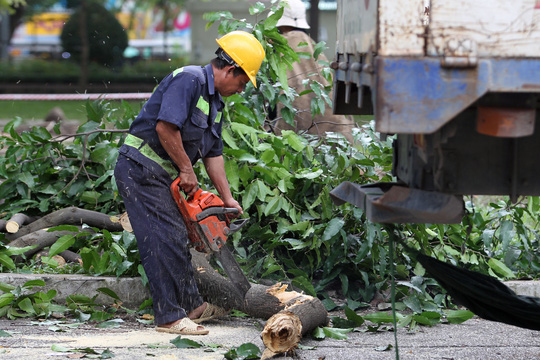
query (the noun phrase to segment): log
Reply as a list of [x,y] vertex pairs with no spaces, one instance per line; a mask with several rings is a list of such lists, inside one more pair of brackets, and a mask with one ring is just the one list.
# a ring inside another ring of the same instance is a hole
[[192,248],[190,251],[192,258],[191,260],[194,271],[194,276],[200,293],[203,298],[210,303],[218,305],[227,310],[236,309],[245,312],[245,307],[244,300],[239,292],[228,278],[224,277],[212,268],[205,254],[199,252]]
[[[53,258],[61,257],[61,259],[57,259],[57,261],[60,265],[64,265],[66,263],[82,263],[82,259],[80,255],[73,252],[69,250],[64,250],[66,251],[61,252],[57,255],[53,256]],[[46,257],[50,256],[49,255],[49,250],[45,249],[36,254],[36,258],[45,256]]]
[[6,227],[7,221],[3,219],[0,219],[0,232],[4,232],[6,231]]
[[320,300],[311,296],[295,292],[288,292],[277,284],[268,290],[269,293],[277,298],[284,305],[284,309],[273,315],[267,322],[261,334],[261,337],[266,348],[263,354],[263,359],[267,359],[279,354],[290,351],[297,347],[303,335],[312,331],[317,327],[327,325],[329,321],[328,313]]
[[[23,247],[35,245],[35,247],[27,251],[23,254],[27,259],[33,255],[46,247],[49,247],[55,243],[61,236],[68,235],[76,234],[75,232],[69,231],[58,231],[48,232],[47,229],[42,229],[37,231],[36,231],[18,238],[10,242],[7,246],[14,247]],[[15,261],[21,261],[22,257],[20,256],[14,257]]]
[[[59,268],[65,266],[67,260],[60,255],[55,255],[51,258],[54,259],[57,263]],[[48,257],[49,255],[49,251],[47,250],[42,250],[35,255],[35,260],[39,262],[41,262],[43,257]]]
[[107,230],[111,232],[119,232],[123,231],[122,225],[111,220],[110,216],[102,213],[90,210],[82,209],[75,207],[71,207],[62,209],[49,214],[23,227],[16,234],[7,234],[6,238],[11,241],[39,230],[60,225],[81,225],[85,224],[89,226]]
[[6,223],[5,227],[7,232],[10,233],[17,233],[22,225],[31,223],[33,220],[32,218],[26,215],[21,213],[17,213],[12,216]]
[[74,252],[69,250],[62,251],[59,255],[63,257],[67,262],[72,263],[77,263],[82,264],[82,257],[78,254]]
[[200,293],[204,300],[227,309],[237,309],[253,317],[268,319],[261,336],[266,347],[265,354],[266,358],[289,351],[297,347],[303,335],[313,330],[317,327],[326,325],[329,321],[328,313],[321,301],[317,298],[294,291],[287,291],[288,285],[277,284],[270,286],[251,283],[251,287],[243,298],[229,279],[221,275],[212,268],[207,258],[202,254],[192,249],[191,252],[195,278]]

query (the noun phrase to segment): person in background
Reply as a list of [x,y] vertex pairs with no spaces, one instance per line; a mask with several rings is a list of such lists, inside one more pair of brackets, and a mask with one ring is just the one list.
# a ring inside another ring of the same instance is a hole
[[249,81],[256,87],[256,75],[265,56],[264,48],[253,35],[242,31],[233,31],[216,40],[219,46],[214,59],[206,66],[185,66],[174,71],[162,80],[131,125],[124,144],[119,148],[119,155],[114,173],[119,193],[123,199],[137,242],[143,267],[147,276],[153,301],[154,317],[157,331],[184,335],[204,335],[210,332],[199,323],[227,314],[225,310],[203,301],[198,291],[191,262],[187,230],[179,210],[170,192],[170,185],[179,175],[181,180],[179,185],[187,196],[193,195],[198,187],[198,180],[193,167],[198,160],[202,159],[207,173],[221,197],[226,207],[238,209],[241,214],[243,209],[232,196],[224,167],[222,133],[222,113],[224,106],[222,98],[242,92]]
[[[292,105],[297,111],[294,121],[296,126],[291,126],[277,114],[277,120],[273,121],[270,127],[276,134],[280,135],[282,130],[293,130],[298,133],[305,132],[322,136],[327,132],[340,132],[350,141],[354,140],[351,131],[357,125],[344,115],[334,115],[331,107],[327,103],[324,114],[318,114],[313,117],[311,111],[311,101],[317,94],[309,93],[296,98]],[[304,3],[300,0],[282,0],[279,4],[284,6],[284,12],[276,25],[282,36],[286,38],[290,47],[296,52],[303,52],[314,55],[314,40],[305,32],[311,28],[306,20],[306,11]],[[301,57],[298,62],[293,63],[293,69],[288,71],[288,85],[299,94],[306,89],[302,82],[307,78],[317,81],[324,86],[330,85],[320,72],[323,67],[319,62],[329,63],[327,59],[322,53],[317,59]],[[278,111],[282,108],[279,104]]]

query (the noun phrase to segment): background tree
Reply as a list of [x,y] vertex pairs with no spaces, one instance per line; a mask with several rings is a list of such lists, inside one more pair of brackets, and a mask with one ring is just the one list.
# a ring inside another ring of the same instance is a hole
[[78,6],[73,14],[64,26],[61,36],[61,41],[63,49],[71,54],[73,58],[81,64],[81,72],[80,85],[85,85],[88,74],[88,61],[94,62],[107,67],[115,67],[120,65],[122,60],[123,52],[128,45],[128,37],[125,30],[113,14],[106,9],[103,5],[95,1],[82,0],[77,2]]

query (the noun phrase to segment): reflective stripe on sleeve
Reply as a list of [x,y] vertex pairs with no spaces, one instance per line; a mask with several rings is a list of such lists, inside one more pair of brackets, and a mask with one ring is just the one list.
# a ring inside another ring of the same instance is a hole
[[208,116],[209,114],[209,104],[201,95],[197,103],[196,107],[204,113],[204,114]]

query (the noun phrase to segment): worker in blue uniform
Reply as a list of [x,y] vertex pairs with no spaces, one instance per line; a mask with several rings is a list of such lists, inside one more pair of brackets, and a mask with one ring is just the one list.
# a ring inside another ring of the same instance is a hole
[[199,323],[226,314],[223,309],[203,301],[198,291],[192,268],[187,231],[177,205],[170,194],[170,184],[180,175],[180,186],[186,195],[193,195],[198,187],[198,180],[193,169],[194,164],[201,158],[209,176],[226,207],[238,209],[241,214],[243,209],[232,196],[224,168],[223,143],[221,138],[223,102],[222,98],[241,92],[250,80],[256,87],[255,77],[265,56],[263,47],[253,35],[242,31],[233,31],[216,40],[219,46],[214,59],[206,66],[188,66],[175,70],[161,81],[129,129],[129,133],[120,149],[114,173],[119,192],[123,199],[137,242],[143,267],[148,278],[152,298],[157,331],[187,335],[203,335],[209,332]]

